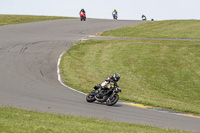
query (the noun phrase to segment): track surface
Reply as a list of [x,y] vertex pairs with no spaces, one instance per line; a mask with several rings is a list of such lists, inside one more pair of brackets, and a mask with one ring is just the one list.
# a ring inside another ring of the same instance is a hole
[[47,21],[23,24],[0,26],[0,94],[0,106],[12,106],[24,109],[34,110],[44,112],[48,112],[98,118],[113,121],[144,124],[167,128],[195,131],[200,131],[200,118],[194,118],[172,114],[168,112],[163,112],[140,108],[118,103],[114,106],[110,107],[103,104],[95,103],[87,103],[85,99],[85,95],[79,93],[71,90],[65,87],[59,83],[57,75],[57,62],[60,54],[67,49],[73,44],[85,36],[112,29],[140,23],[143,21],[124,21],[98,20],[92,19],[85,22],[81,22],[78,20],[61,20]]

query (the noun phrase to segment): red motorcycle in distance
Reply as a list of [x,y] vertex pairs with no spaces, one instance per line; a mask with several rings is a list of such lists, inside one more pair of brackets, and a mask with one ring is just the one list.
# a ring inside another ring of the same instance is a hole
[[84,12],[81,12],[80,14],[80,18],[81,22],[83,19],[85,21],[86,20],[86,16]]

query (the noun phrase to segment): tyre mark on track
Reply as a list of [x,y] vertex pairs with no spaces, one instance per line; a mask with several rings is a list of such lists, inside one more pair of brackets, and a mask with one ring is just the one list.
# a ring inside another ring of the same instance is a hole
[[44,77],[44,75],[41,69],[40,68],[40,72],[43,77]]

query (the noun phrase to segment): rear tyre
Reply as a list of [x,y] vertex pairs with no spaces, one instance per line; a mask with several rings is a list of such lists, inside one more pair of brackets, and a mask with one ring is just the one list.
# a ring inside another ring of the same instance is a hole
[[94,102],[96,100],[95,97],[95,91],[96,90],[92,91],[86,96],[86,101],[89,102]]
[[114,96],[113,97],[109,97],[106,101],[106,103],[108,106],[112,106],[112,105],[116,104],[119,99],[119,95],[118,94],[114,94]]

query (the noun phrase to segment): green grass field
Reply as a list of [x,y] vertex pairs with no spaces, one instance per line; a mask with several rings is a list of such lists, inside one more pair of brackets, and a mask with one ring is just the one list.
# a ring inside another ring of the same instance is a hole
[[23,15],[0,15],[0,26],[3,25],[15,24],[22,23],[34,22],[41,21],[49,20],[64,19],[75,19],[71,17],[64,17],[48,16],[39,16]]
[[103,33],[102,35],[105,36],[125,37],[136,38],[170,38],[189,39],[200,39],[200,20],[170,20],[166,21],[154,21],[126,27],[118,29],[108,31]]
[[121,78],[118,84],[122,90],[120,97],[121,100],[126,100],[153,106],[185,112],[200,114],[200,108],[199,110],[200,100],[200,42],[184,41],[163,41],[141,40],[89,40],[76,45],[72,46],[62,58],[61,65],[64,82],[75,89],[88,93],[92,90],[94,85],[101,83],[109,76],[119,72]]
[[91,118],[76,117],[65,115],[59,115],[48,113],[42,113],[31,111],[21,110],[13,108],[1,107],[0,108],[0,132],[3,133],[87,133],[92,133],[96,132],[97,133],[109,133],[113,132],[118,133],[159,133],[157,132],[164,133],[187,133],[187,132],[175,130],[159,128],[134,124],[123,123],[106,121],[107,120],[102,120]]

